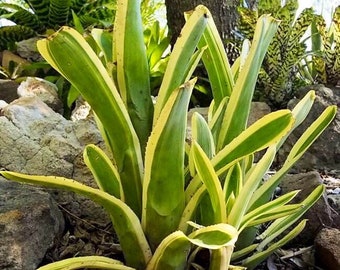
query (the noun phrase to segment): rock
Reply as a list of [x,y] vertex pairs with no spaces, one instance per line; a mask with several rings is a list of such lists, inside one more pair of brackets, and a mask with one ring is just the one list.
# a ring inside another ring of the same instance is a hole
[[[298,171],[323,170],[340,169],[340,110],[338,109],[335,119],[333,121],[296,164],[294,168]],[[315,119],[321,115],[325,108],[331,105],[336,105],[340,106],[340,96],[336,89],[332,90],[321,85],[315,85],[304,88],[297,92],[297,99],[291,100],[288,104],[289,109],[293,108],[298,101],[310,90],[315,90],[316,98],[313,106],[305,121],[290,135],[280,151],[279,152],[279,163],[281,164],[284,162],[285,158],[296,141],[302,134],[312,123]]]
[[19,97],[29,97],[36,96],[40,99],[55,111],[62,113],[63,105],[57,94],[58,90],[55,85],[45,80],[39,78],[31,77],[27,77],[27,79],[20,84],[17,90]]
[[37,41],[41,39],[40,37],[35,37],[28,39],[16,43],[17,47],[16,51],[18,55],[25,59],[36,62],[43,61],[45,61],[44,60],[38,51],[36,45]]
[[47,249],[52,246],[55,238],[63,232],[64,226],[64,221],[63,216],[57,206],[56,202],[52,199],[51,195],[38,188],[20,184],[8,181],[1,177],[0,182],[0,269],[5,270],[35,270],[44,256]]
[[[312,244],[315,236],[320,230],[326,226],[331,227],[334,223],[332,212],[327,200],[326,193],[303,215],[302,219],[309,219],[305,228],[290,244],[298,243],[300,245],[306,246]],[[318,185],[323,184],[319,174],[313,170],[312,172],[296,174],[295,175],[289,174],[284,177],[280,185],[283,194],[287,193],[294,190],[301,190],[295,198],[290,203],[298,203],[304,200]]]
[[85,119],[90,116],[93,116],[89,113],[91,113],[91,108],[89,104],[84,100],[80,97],[75,101],[75,107],[73,111],[72,110],[71,119],[72,121],[76,121]]
[[14,81],[10,80],[1,80],[0,78],[0,100],[3,100],[9,103],[18,98],[17,91],[19,84]]
[[340,230],[335,228],[327,229],[329,228],[325,228],[320,231],[315,240],[315,250],[316,264],[324,269],[331,270],[336,270],[340,269]]
[[[75,122],[69,121],[64,118],[59,114],[55,112],[37,97],[21,97],[4,108],[0,117],[0,128],[1,132],[0,143],[0,167],[13,171],[31,174],[61,176],[74,179],[91,186],[95,185],[92,175],[84,164],[82,156],[83,149],[86,144],[91,143],[102,145],[103,141],[98,130],[93,122],[84,120]],[[104,213],[101,207],[82,197],[69,192],[54,191],[53,195],[58,202],[63,204],[68,210],[79,217],[98,218],[106,219],[106,213]]]
[[[39,175],[52,175],[65,177],[76,180],[92,187],[97,187],[92,175],[83,162],[83,149],[86,144],[93,143],[103,147],[103,141],[99,131],[93,121],[86,120],[72,121],[67,120],[54,111],[37,97],[21,97],[7,106],[1,111],[0,120],[0,128],[1,132],[0,141],[0,168],[18,172]],[[48,191],[55,200],[61,205],[66,216],[71,216],[77,220],[84,220],[85,223],[94,221],[106,224],[111,222],[106,212],[98,205],[86,198],[67,191],[49,189]],[[0,249],[0,261],[6,261],[2,256],[8,257],[6,253],[2,253]],[[30,224],[26,224],[27,235],[31,230]],[[40,248],[43,254],[47,251],[45,246]],[[16,269],[36,269],[33,265],[32,268],[26,267]],[[0,239],[4,236],[0,226]],[[14,227],[11,234],[15,234],[15,228]],[[6,233],[10,234],[10,227]],[[41,223],[42,227],[45,225]]]

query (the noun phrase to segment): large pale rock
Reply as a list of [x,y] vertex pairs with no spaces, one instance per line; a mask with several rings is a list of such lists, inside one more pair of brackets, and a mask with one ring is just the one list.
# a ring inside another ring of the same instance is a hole
[[315,253],[316,261],[317,265],[324,269],[331,270],[340,270],[340,230],[335,228],[327,229],[329,228],[325,228],[320,231],[315,240]]
[[[323,170],[340,170],[340,110],[338,109],[336,116],[332,123],[330,125],[314,143],[299,161],[296,163],[295,168],[298,171],[309,171],[314,169]],[[339,109],[340,101],[339,89],[330,89],[321,85],[316,85],[304,88],[297,92],[297,99],[289,101],[288,108],[293,108],[298,101],[310,90],[315,90],[316,98],[313,106],[309,114],[306,119],[288,138],[282,149],[279,152],[279,163],[284,162],[285,158],[296,141],[303,133],[326,108],[331,105],[337,105]]]
[[45,192],[38,188],[20,184],[8,181],[0,177],[0,269],[5,270],[35,270],[44,256],[47,249],[52,246],[55,238],[63,232],[64,226],[64,221],[63,216],[49,193]]
[[[95,186],[93,178],[90,172],[84,164],[82,154],[84,146],[89,143],[102,144],[102,139],[98,130],[93,122],[84,120],[75,122],[69,121],[64,118],[59,114],[55,112],[37,97],[24,97],[16,100],[2,110],[2,116],[0,116],[0,128],[1,132],[0,141],[0,167],[4,168],[8,170],[32,174],[61,176],[78,180],[88,185]],[[106,216],[103,212],[100,207],[80,196],[74,195],[73,193],[57,191],[53,193],[57,201],[61,203],[71,212],[82,217],[105,218]]]

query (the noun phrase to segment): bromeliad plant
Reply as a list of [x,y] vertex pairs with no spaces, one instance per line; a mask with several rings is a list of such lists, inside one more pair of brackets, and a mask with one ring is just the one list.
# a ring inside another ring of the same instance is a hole
[[[156,102],[153,107],[150,95],[149,71],[143,37],[139,0],[118,0],[113,45],[111,58],[116,68],[106,68],[82,36],[75,30],[65,27],[47,39],[38,42],[39,51],[52,66],[67,78],[89,103],[95,113],[99,127],[113,156],[113,161],[100,149],[94,145],[87,145],[84,150],[84,161],[92,172],[98,188],[91,188],[73,180],[60,177],[27,175],[6,171],[0,173],[7,178],[16,181],[69,190],[83,195],[102,205],[109,213],[125,258],[124,263],[100,256],[73,258],[43,266],[41,270],[54,269],[100,268],[105,269],[188,269],[192,265],[197,269],[202,269],[194,260],[200,249],[210,249],[210,269],[228,269],[232,260],[236,264],[252,268],[300,232],[307,221],[302,221],[285,236],[281,233],[296,222],[322,194],[324,187],[320,185],[300,204],[287,204],[299,191],[292,192],[272,201],[270,196],[282,177],[295,163],[332,120],[336,112],[336,106],[329,107],[306,131],[294,146],[282,168],[262,185],[262,178],[271,165],[277,151],[290,132],[303,121],[313,102],[314,93],[310,91],[292,111],[284,110],[273,112],[246,128],[254,87],[265,53],[279,23],[270,16],[261,16],[256,28],[254,41],[248,53],[234,65],[230,67],[219,35],[210,13],[204,6],[199,6],[191,13],[172,51]],[[214,97],[210,109],[208,123],[197,113],[192,120],[192,143],[186,143],[187,108],[196,79],[189,79],[201,57],[208,72]],[[242,233],[270,220],[272,224],[257,237]],[[253,154],[267,148],[265,155],[257,163],[253,163]]]
[[335,10],[332,17],[332,21],[329,27],[327,28],[324,18],[320,15],[316,15],[311,28],[312,52],[301,61],[299,70],[303,78],[307,80],[308,83],[320,83],[331,86],[336,86],[340,80],[340,9],[339,5]]

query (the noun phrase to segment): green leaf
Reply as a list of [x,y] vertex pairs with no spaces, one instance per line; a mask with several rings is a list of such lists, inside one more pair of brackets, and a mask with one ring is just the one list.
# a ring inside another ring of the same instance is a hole
[[100,269],[123,270],[132,270],[136,269],[123,265],[123,263],[119,261],[102,256],[85,256],[83,257],[77,257],[66,259],[52,263],[38,268],[37,270],[70,270],[75,269],[92,268]]
[[209,120],[209,126],[214,139],[215,145],[216,145],[218,138],[222,128],[222,123],[225,112],[228,104],[229,98],[230,97],[225,97],[220,103],[218,107],[216,109],[214,99],[211,103],[209,110],[210,119]]
[[188,236],[190,242],[200,247],[211,249],[219,249],[228,246],[233,246],[237,240],[238,235],[238,231],[232,226],[228,224],[224,223],[215,224],[210,226],[200,228],[200,229],[196,230]]
[[286,217],[283,217],[276,220],[257,238],[262,240],[257,249],[261,250],[267,245],[280,235],[288,228],[300,219],[303,215],[305,213],[313,206],[322,195],[325,189],[324,185],[320,185],[314,189],[312,193],[305,199],[300,203],[304,207],[302,207],[296,212]]
[[236,82],[228,103],[228,106],[223,120],[222,129],[216,146],[217,150],[221,149],[239,135],[245,128],[247,124],[251,102],[257,78],[263,59],[267,51],[267,49],[278,27],[278,21],[268,15],[264,15],[259,18],[255,31],[253,42],[249,54]]
[[[212,163],[218,176],[220,176],[227,172],[237,161],[252,154],[278,142],[290,129],[294,122],[290,110],[281,110],[269,114],[254,123],[244,131],[236,138],[213,157]],[[198,177],[195,177],[189,184],[185,193],[186,201],[189,201],[191,197],[196,191],[200,187],[201,183]]]
[[299,204],[288,204],[290,205],[286,205],[279,207],[281,208],[273,209],[263,214],[256,219],[250,222],[249,223],[248,225],[249,227],[256,226],[261,224],[265,224],[267,222],[278,219],[279,218],[284,217],[297,212],[299,209],[303,208],[303,205]]
[[238,197],[243,185],[244,177],[241,166],[239,162],[238,162],[230,168],[227,173],[226,180],[225,178],[223,190],[225,199],[227,206],[227,211],[229,214],[235,201],[235,197]]
[[203,184],[194,194],[186,204],[186,206],[184,210],[179,224],[178,229],[184,232],[184,233],[188,233],[189,231],[189,223],[190,221],[195,219],[196,210],[207,191],[205,186]]
[[315,91],[311,90],[304,97],[304,98],[299,101],[297,105],[293,108],[292,113],[293,116],[295,120],[292,128],[281,140],[277,145],[278,150],[287,138],[293,131],[293,130],[301,124],[305,119],[310,111],[311,108],[314,102],[315,96]]
[[[103,126],[106,134],[102,135],[108,139],[108,145],[110,146],[121,176],[124,192],[129,195],[126,199],[127,204],[140,216],[141,210],[141,188],[142,166],[143,164],[139,142],[129,116],[114,84],[102,63],[82,36],[75,30],[68,27],[63,27],[55,34],[46,39],[38,41],[37,46],[43,57],[48,61],[50,65],[66,78],[81,94],[95,112]],[[86,69],[86,76],[83,75]]]
[[250,245],[240,250],[233,252],[232,257],[231,256],[232,261],[235,261],[246,256],[248,254],[254,251],[258,245],[259,244],[253,244],[251,245]]
[[210,130],[208,125],[203,117],[199,113],[195,112],[192,117],[191,122],[192,126],[191,128],[192,136],[192,140],[196,141],[204,151],[209,158],[210,160],[215,154],[215,146],[213,138]]
[[224,98],[230,96],[234,86],[234,82],[233,77],[226,53],[225,52],[225,48],[211,14],[208,12],[206,18],[207,16],[207,26],[200,41],[198,45],[199,48],[207,47],[203,55],[202,59],[205,67],[208,73],[210,84],[211,84],[212,92],[214,98],[215,106],[218,107]]
[[162,270],[185,269],[186,264],[188,255],[191,248],[191,244],[187,237],[180,231],[176,231],[171,234],[164,239],[160,244],[154,253],[153,257],[148,264],[146,270]]
[[93,38],[96,42],[99,47],[100,47],[101,51],[104,55],[106,63],[113,62],[113,46],[112,42],[113,36],[111,32],[103,30],[104,29],[102,29],[95,28],[91,30],[91,34]]
[[266,153],[251,171],[248,176],[239,194],[236,198],[232,209],[228,217],[228,223],[232,225],[239,230],[240,230],[242,222],[253,193],[258,187],[261,181],[263,176],[270,167],[274,158],[276,153],[276,149],[275,145],[270,147],[269,147]]
[[193,151],[193,156],[196,169],[199,176],[202,182],[203,182],[207,189],[214,213],[215,223],[226,222],[226,211],[223,191],[219,180],[209,159],[203,150],[195,140],[192,145]]
[[85,31],[78,16],[77,15],[72,9],[71,12],[72,10],[72,15],[74,26],[75,29],[81,34],[83,34]]
[[119,7],[116,12],[114,36],[114,52],[116,53],[117,69],[117,78],[119,91],[126,106],[132,122],[140,141],[142,152],[143,153],[152,128],[153,107],[150,90],[149,69],[144,41],[142,20],[141,16],[139,0],[117,0],[117,6]]
[[257,151],[259,151],[277,142],[290,130],[294,120],[289,110],[281,110],[269,114],[257,121],[240,134],[220,151],[217,154],[212,160],[215,169],[219,175],[225,172],[236,161]]
[[208,12],[207,8],[203,6],[198,6],[192,14],[184,26],[175,44],[169,60],[159,92],[159,93],[155,107],[154,120],[154,126],[164,106],[172,92],[185,82],[188,72],[192,68],[190,65],[190,60],[195,50],[199,40],[206,26],[207,22],[206,16]]
[[124,192],[122,187],[120,178],[119,174],[117,170],[113,165],[111,161],[103,151],[98,147],[92,144],[85,146],[83,156],[84,154],[84,161],[87,166],[91,171],[100,189],[110,194],[123,201],[124,201]]
[[142,222],[144,230],[153,248],[156,248],[161,241],[163,239],[177,228],[184,208],[184,164],[185,142],[187,114],[187,110],[193,88],[196,81],[195,79],[184,84],[172,94],[165,105],[153,130],[149,139],[146,150],[144,179],[143,184],[143,211]]
[[302,220],[299,224],[286,235],[281,239],[277,241],[270,246],[265,250],[261,252],[257,252],[253,255],[249,257],[242,261],[242,265],[246,267],[248,269],[253,269],[264,260],[278,249],[290,241],[294,238],[301,233],[305,226],[307,220]]
[[317,138],[326,128],[334,118],[336,114],[337,109],[337,105],[333,105],[326,108],[324,111],[312,125],[308,127],[308,128],[299,139],[295,144],[291,151],[290,152],[283,166],[291,162],[297,158],[299,159],[302,155],[311,145]]
[[[79,93],[77,89],[71,85],[71,86],[68,93],[67,98],[67,105],[70,109],[72,105],[75,101],[76,101],[80,94]],[[62,76],[61,78],[63,78]]]
[[[293,191],[279,197],[276,199],[256,208],[245,215],[243,216],[242,220],[241,227],[253,226],[255,225],[251,225],[251,222],[255,220],[263,219],[264,218],[269,217],[269,219],[264,221],[258,222],[258,224],[271,220],[278,218],[275,214],[280,213],[286,213],[286,211],[281,207],[290,201],[296,196],[299,191]],[[284,214],[287,215],[289,214]]]
[[[19,182],[33,184],[53,188],[59,188],[77,193],[78,194],[85,196],[104,207],[109,213],[111,218],[126,260],[128,265],[142,270],[151,257],[151,251],[142,229],[139,219],[135,214],[125,203],[103,191],[89,187],[71,179],[61,177],[49,176],[26,175],[18,173],[6,171],[0,171],[0,174],[9,179]],[[130,252],[133,247],[134,252]]]

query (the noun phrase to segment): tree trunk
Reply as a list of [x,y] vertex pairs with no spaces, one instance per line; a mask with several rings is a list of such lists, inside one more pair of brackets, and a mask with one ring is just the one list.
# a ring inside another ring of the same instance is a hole
[[197,5],[202,4],[206,6],[210,11],[214,19],[216,25],[222,38],[225,39],[231,38],[231,31],[235,28],[237,21],[237,7],[240,1],[238,0],[172,0],[165,0],[165,4],[167,9],[167,17],[169,29],[170,34],[172,38],[172,45],[175,41],[179,35],[182,28],[185,22],[183,14],[186,10],[187,11],[194,9]]

